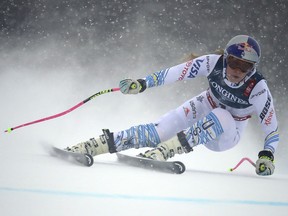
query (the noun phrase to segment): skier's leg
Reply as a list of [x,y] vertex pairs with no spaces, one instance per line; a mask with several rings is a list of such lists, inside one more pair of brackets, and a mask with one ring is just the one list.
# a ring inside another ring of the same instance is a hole
[[[198,119],[208,112],[205,101],[203,93],[188,101],[183,104],[176,109],[169,112],[161,117],[156,123],[144,124],[136,126],[132,126],[131,128],[110,134],[109,130],[104,130],[104,135],[102,135],[98,138],[93,138],[85,142],[82,142],[74,146],[66,148],[66,150],[76,152],[84,153],[88,153],[94,156],[99,154],[108,153],[120,152],[120,151],[132,148],[153,147],[155,148],[159,143],[165,141],[186,128]],[[105,139],[110,136],[109,142]],[[191,109],[191,113],[186,110]]]
[[167,140],[174,136],[179,132],[190,126],[198,120],[205,116],[211,111],[208,102],[206,97],[205,99],[206,92],[204,92],[199,95],[187,101],[176,109],[169,112],[165,114],[161,117],[154,123],[134,126],[126,130],[121,131],[114,133],[114,138],[117,151],[120,151],[132,148],[152,147],[156,147],[159,143]]
[[160,139],[156,130],[156,126],[152,123],[150,124],[145,124],[136,126],[132,126],[132,127],[126,130],[120,131],[115,133],[111,133],[108,129],[103,129],[104,134],[99,136],[99,138],[92,138],[87,141],[79,143],[71,147],[67,147],[65,150],[74,152],[83,153],[87,153],[94,156],[105,153],[113,153],[118,152],[132,148],[151,147],[156,147],[160,143]]
[[132,127],[126,130],[120,131],[113,134],[116,151],[118,152],[132,148],[152,147],[156,147],[160,142],[160,138],[156,129],[156,125],[152,123],[148,124],[144,124],[136,126],[132,126]]
[[218,141],[213,143],[216,145],[221,145],[219,140],[223,139],[225,142],[225,148],[223,146],[218,149],[224,148],[222,149],[229,148],[227,143],[231,143],[231,148],[240,140],[237,139],[238,133],[237,134],[236,124],[233,118],[229,112],[225,110],[220,108],[216,108],[211,112],[203,118],[194,123],[192,126],[180,132],[174,137],[166,141],[159,144],[155,149],[147,151],[143,156],[157,160],[166,160],[172,157],[176,154],[182,154],[183,152],[187,153],[191,151],[193,147],[202,144],[209,146],[208,143],[218,140]]
[[237,145],[241,138],[242,133],[245,127],[247,126],[248,120],[244,120],[246,121],[234,121],[235,123],[235,128],[233,123],[232,125],[231,123],[231,127],[227,128],[225,133],[224,133],[216,139],[204,144],[207,148],[213,151],[225,151],[230,149]]
[[206,91],[205,91],[189,100],[184,103],[175,109],[167,113],[161,117],[155,123],[157,132],[160,138],[161,142],[163,142],[171,138],[181,131],[191,126],[200,119],[201,119],[205,116],[212,111],[212,109],[207,99],[206,95]]

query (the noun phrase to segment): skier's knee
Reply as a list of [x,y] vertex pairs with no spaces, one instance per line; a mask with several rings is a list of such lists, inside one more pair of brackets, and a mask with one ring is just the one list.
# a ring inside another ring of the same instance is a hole
[[223,130],[223,133],[216,139],[206,143],[205,146],[209,149],[215,151],[224,151],[233,148],[238,142],[240,138],[236,128],[236,124],[235,121],[232,116],[229,112],[225,110],[220,108],[217,108],[212,111],[215,115],[219,121],[220,124]]
[[212,111],[218,119],[222,127],[224,133],[228,132],[232,129],[236,128],[235,120],[234,120],[232,116],[227,110],[221,108],[217,108]]

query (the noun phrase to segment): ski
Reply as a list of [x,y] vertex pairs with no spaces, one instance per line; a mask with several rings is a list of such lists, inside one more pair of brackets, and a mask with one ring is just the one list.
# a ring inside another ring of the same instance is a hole
[[72,152],[67,151],[56,147],[52,146],[50,152],[51,155],[67,161],[80,163],[81,164],[89,167],[93,165],[94,161],[92,156],[89,154],[84,154]]
[[182,162],[178,161],[158,161],[146,158],[144,158],[140,156],[131,156],[118,153],[116,153],[118,158],[118,161],[129,165],[143,168],[153,170],[155,170],[168,173],[177,174],[182,174],[184,171],[185,173],[185,166]]
[[[186,171],[185,170],[185,166],[182,162],[178,161],[158,161],[145,158],[144,158],[140,156],[133,156],[125,155],[120,153],[116,153],[119,162],[133,166],[140,167],[147,169],[159,171],[169,173],[177,174],[181,174]],[[78,163],[89,167],[93,165],[94,161],[92,156],[89,154],[84,154],[66,151],[66,150],[58,148],[54,146],[52,146],[48,149],[50,149],[50,153],[51,155],[61,159],[64,160],[71,162],[76,162]]]

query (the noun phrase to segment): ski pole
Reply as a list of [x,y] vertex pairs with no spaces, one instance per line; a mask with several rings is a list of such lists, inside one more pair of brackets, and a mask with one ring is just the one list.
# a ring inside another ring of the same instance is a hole
[[252,166],[256,167],[255,163],[250,159],[246,157],[244,158],[242,158],[234,168],[230,168],[229,171],[231,171],[231,172],[238,168],[244,161],[248,161]]
[[119,91],[121,89],[119,88],[111,88],[113,89],[109,89],[103,90],[94,94],[88,98],[84,100],[76,105],[67,110],[57,114],[40,119],[30,122],[20,125],[10,128],[9,128],[3,132],[9,132],[9,133],[14,130],[19,128],[34,124],[49,120],[60,117],[61,116],[65,115],[69,113],[78,108],[84,104],[98,96],[111,92]]

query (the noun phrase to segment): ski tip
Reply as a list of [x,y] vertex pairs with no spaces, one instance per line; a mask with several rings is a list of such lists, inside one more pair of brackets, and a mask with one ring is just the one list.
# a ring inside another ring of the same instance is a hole
[[92,155],[86,153],[86,154],[77,153],[71,152],[65,150],[54,146],[49,144],[42,145],[47,149],[47,152],[49,152],[51,156],[57,157],[64,160],[81,164],[81,165],[89,167],[93,165],[94,164],[94,160]]

